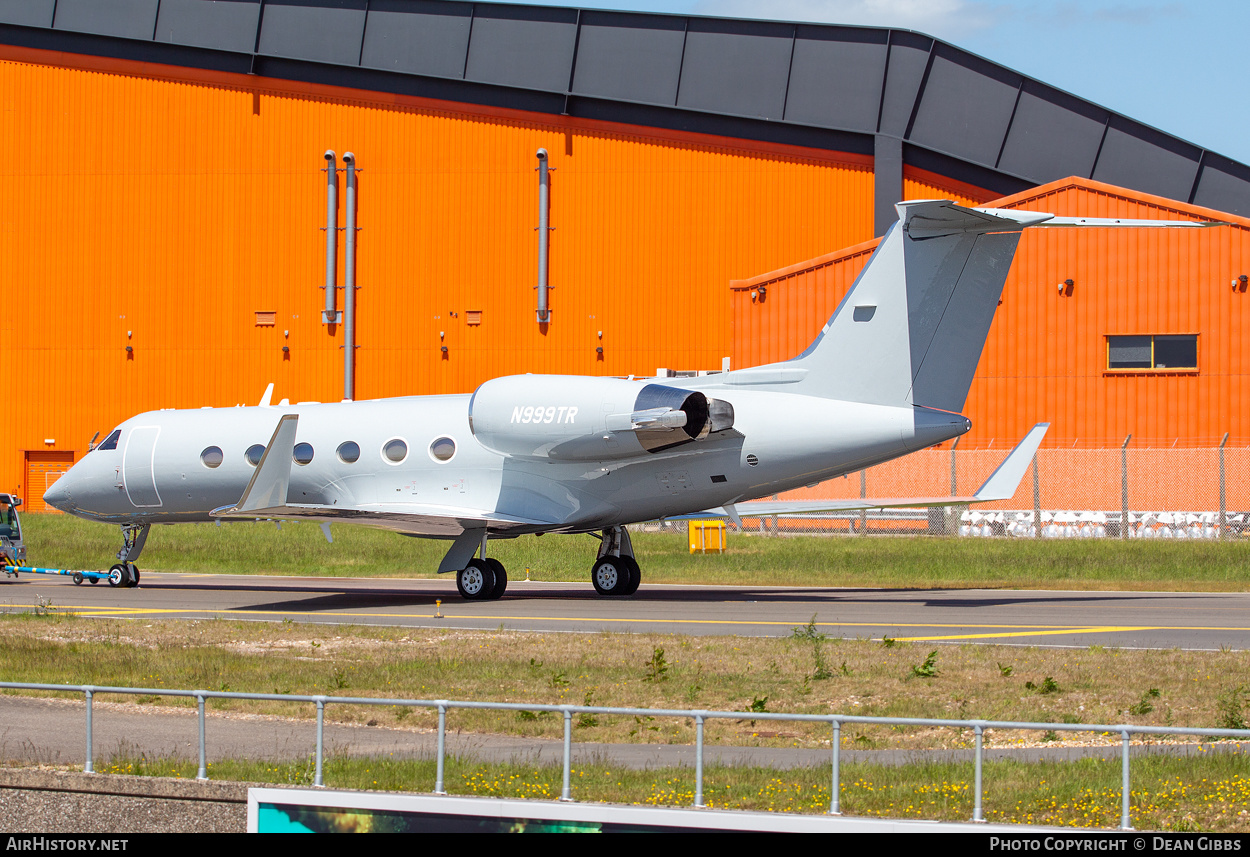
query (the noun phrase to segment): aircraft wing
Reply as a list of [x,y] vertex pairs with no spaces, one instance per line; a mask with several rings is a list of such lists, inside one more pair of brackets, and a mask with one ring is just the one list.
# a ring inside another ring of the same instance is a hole
[[974,494],[958,496],[947,495],[926,497],[833,499],[826,500],[751,501],[687,515],[669,517],[664,520],[682,520],[727,517],[739,524],[742,517],[755,517],[786,514],[857,511],[874,509],[962,505],[1008,499],[1013,496],[1049,427],[1049,423],[1036,424]]

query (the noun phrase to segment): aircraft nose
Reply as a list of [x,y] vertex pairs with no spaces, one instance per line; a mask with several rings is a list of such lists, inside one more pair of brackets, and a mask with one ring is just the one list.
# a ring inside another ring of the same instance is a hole
[[42,497],[45,503],[62,511],[68,512],[72,511],[72,498],[70,488],[69,474],[67,473],[59,478],[55,483],[48,488]]

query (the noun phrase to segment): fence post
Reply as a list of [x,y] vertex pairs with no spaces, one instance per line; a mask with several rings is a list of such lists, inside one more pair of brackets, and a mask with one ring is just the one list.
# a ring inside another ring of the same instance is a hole
[[1128,483],[1127,466],[1127,447],[1132,437],[1131,432],[1125,439],[1121,448],[1121,504],[1122,508],[1121,523],[1121,539],[1129,539]]
[[700,808],[704,807],[703,794],[703,778],[704,768],[703,761],[704,739],[704,716],[696,713],[695,717],[696,733],[696,778],[695,807]]
[[1122,801],[1121,830],[1132,830],[1130,822],[1130,732],[1125,728],[1122,733]]
[[[954,439],[951,447],[950,462],[950,492],[952,497],[957,496],[957,465],[956,450],[961,437]],[[945,527],[947,535],[959,535],[958,512],[955,506],[946,506]]]
[[832,771],[830,815],[841,815],[840,810],[840,721],[835,718],[832,721]]
[[1035,452],[1032,463],[1033,477],[1033,494],[1035,538],[1042,538],[1042,522],[1041,517],[1039,463],[1038,458],[1039,453]]
[[199,766],[196,778],[198,780],[207,780],[206,761],[205,716],[205,701],[204,692],[196,691],[197,706]]
[[[860,500],[864,500],[868,495],[868,471],[860,470]],[[865,507],[864,510],[860,510],[860,535],[864,536],[868,535],[868,511]]]
[[444,769],[447,701],[438,701],[438,710],[437,750],[436,767],[436,781],[434,793],[439,795],[446,794],[444,787]]
[[982,793],[983,785],[982,780],[983,764],[983,726],[979,723],[974,725],[974,790],[975,788],[973,823],[984,823],[982,805]]
[[1225,447],[1229,437],[1229,433],[1225,432],[1219,446],[1219,509],[1218,538],[1222,540],[1226,539],[1227,508],[1226,491]]
[[572,712],[570,708],[566,707],[563,709],[564,719],[563,764],[563,781],[561,801],[571,801],[570,787],[571,767],[571,722]]
[[84,773],[94,773],[93,762],[93,743],[92,710],[93,688],[89,686],[84,688],[86,704],[86,758],[84,768]]
[[324,721],[324,697],[317,697],[316,702],[316,747],[315,770],[314,786],[323,788],[323,743]]

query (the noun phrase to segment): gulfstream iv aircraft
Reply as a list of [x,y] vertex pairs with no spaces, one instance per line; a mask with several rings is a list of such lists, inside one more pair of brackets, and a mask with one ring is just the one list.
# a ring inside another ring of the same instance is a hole
[[800,355],[786,362],[693,378],[632,379],[523,375],[489,380],[470,395],[408,397],[369,401],[269,406],[267,393],[260,407],[148,412],[123,422],[46,492],[45,501],[79,517],[121,525],[123,544],[109,582],[123,587],[138,583],[137,561],[151,524],[222,519],[290,519],[320,522],[328,538],[331,522],[351,522],[451,543],[437,571],[456,574],[459,592],[467,599],[498,598],[508,583],[503,565],[487,555],[488,540],[534,533],[592,533],[601,539],[590,577],[602,596],[630,595],[641,581],[626,525],[665,517],[720,516],[978,502],[1012,496],[1047,428],[1035,427],[976,495],[788,503],[748,501],[859,470],[964,434],[971,426],[961,412],[1022,230],[1035,225],[1201,225],[1192,223],[1061,220],[1049,214],[961,207],[947,200],[899,203],[897,221],[815,341]]

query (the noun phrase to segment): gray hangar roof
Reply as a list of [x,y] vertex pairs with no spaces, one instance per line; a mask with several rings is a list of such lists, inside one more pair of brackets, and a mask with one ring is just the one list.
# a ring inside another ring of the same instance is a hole
[[265,76],[875,155],[878,229],[894,217],[890,206],[901,197],[902,165],[909,164],[1005,194],[1073,174],[1242,215],[1250,215],[1250,168],[936,39],[909,30],[430,0],[0,0],[0,43]]

